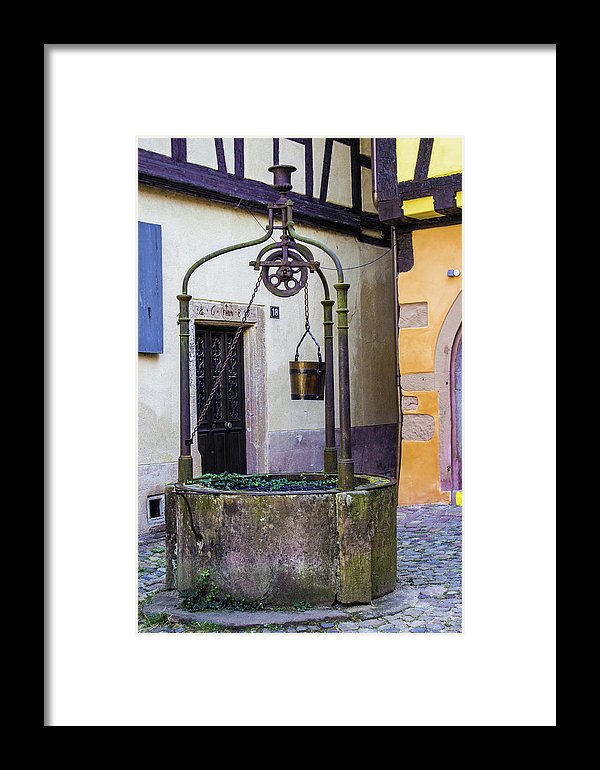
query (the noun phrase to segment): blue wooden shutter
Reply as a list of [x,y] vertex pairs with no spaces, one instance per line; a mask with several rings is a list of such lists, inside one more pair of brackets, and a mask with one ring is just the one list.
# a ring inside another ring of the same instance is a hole
[[163,353],[162,253],[162,245],[161,226],[144,222],[138,222],[138,351],[145,353]]

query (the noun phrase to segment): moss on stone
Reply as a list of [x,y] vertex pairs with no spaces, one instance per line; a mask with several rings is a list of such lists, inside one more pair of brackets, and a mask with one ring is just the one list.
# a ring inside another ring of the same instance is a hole
[[[259,600],[288,606],[305,600],[313,604],[332,604],[336,596],[341,603],[369,602],[374,596],[373,591],[386,592],[393,589],[395,580],[395,502],[396,486],[382,477],[361,475],[358,480],[363,487],[348,492],[289,494],[250,494],[242,492],[200,492],[179,488],[180,494],[173,492],[177,529],[177,589],[186,591],[193,587],[199,571],[209,569],[221,596],[227,594],[249,601]],[[183,496],[193,512],[194,532],[191,528],[189,510]]]

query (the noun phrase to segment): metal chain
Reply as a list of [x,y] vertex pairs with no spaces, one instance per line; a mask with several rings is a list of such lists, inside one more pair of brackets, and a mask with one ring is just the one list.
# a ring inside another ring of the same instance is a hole
[[309,309],[308,283],[308,279],[304,287],[305,303],[305,328],[308,332],[310,330]]
[[295,356],[295,360],[298,360],[300,346],[307,334],[309,335],[316,345],[318,354],[319,361],[321,361],[321,354],[320,345],[310,330],[309,308],[308,285],[308,280],[304,287],[305,303],[305,331],[300,340],[296,348]]
[[235,350],[237,343],[249,314],[256,294],[262,281],[262,269],[261,271],[258,280],[239,326],[229,347],[227,354],[216,375],[212,389],[202,409],[198,418],[197,423],[190,437],[189,444],[193,443],[194,437],[200,425],[203,421],[215,395],[221,384],[221,377]]

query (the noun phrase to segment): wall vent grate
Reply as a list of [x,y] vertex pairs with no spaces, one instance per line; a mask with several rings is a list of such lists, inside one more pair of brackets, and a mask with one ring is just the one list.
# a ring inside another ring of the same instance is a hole
[[154,526],[154,525],[163,524],[165,520],[165,495],[156,495],[147,497],[147,518],[148,524]]

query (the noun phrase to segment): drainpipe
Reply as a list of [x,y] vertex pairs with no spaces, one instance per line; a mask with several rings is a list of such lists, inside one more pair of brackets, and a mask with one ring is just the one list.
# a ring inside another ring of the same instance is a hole
[[377,178],[376,170],[377,160],[376,140],[371,138],[371,159],[372,181],[372,198],[374,206],[378,211],[378,201]]
[[396,378],[397,398],[398,424],[396,458],[396,477],[399,486],[400,480],[401,459],[402,453],[402,431],[403,425],[402,396],[401,377],[399,355],[399,342],[400,338],[399,319],[398,275],[397,271],[398,257],[398,246],[396,228],[392,225],[391,230],[392,251],[394,264],[395,287],[394,292],[395,324],[395,360]]

